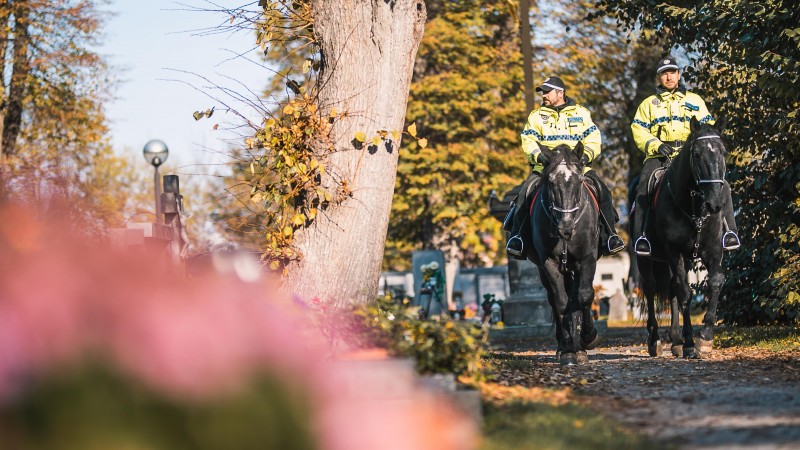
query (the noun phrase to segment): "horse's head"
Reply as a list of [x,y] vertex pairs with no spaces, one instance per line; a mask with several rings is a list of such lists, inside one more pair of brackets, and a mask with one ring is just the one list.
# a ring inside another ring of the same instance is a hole
[[714,214],[720,211],[724,203],[724,178],[726,170],[725,161],[726,149],[720,134],[724,126],[721,122],[717,127],[699,123],[696,118],[692,117],[690,123],[690,133],[683,150],[690,152],[690,164],[692,177],[696,186],[691,195],[700,196],[707,211]]
[[568,240],[572,238],[580,211],[581,194],[584,180],[581,158],[585,149],[580,141],[574,149],[562,144],[551,150],[539,143],[539,147],[542,153],[545,164],[542,176],[546,183],[549,200],[548,212],[557,229],[559,236],[564,239]]

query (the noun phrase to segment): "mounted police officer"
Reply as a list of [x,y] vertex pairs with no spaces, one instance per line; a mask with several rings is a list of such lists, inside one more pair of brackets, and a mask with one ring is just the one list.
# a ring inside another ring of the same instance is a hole
[[[651,254],[651,244],[643,234],[648,207],[648,180],[657,168],[667,166],[671,157],[682,149],[683,144],[690,134],[690,120],[693,116],[701,123],[716,124],[701,97],[694,93],[687,91],[681,80],[681,72],[673,57],[667,56],[658,61],[656,73],[658,84],[656,93],[645,99],[638,108],[631,126],[635,143],[640,150],[645,153],[645,161],[639,180],[635,201],[636,212],[632,229],[636,254],[647,255]],[[723,236],[723,249],[734,250],[740,246],[736,225],[730,198],[730,186],[725,182],[724,189],[727,200],[723,208],[727,230]]]
[[520,233],[524,231],[529,217],[530,204],[541,179],[541,174],[545,160],[538,146],[538,142],[552,149],[563,143],[574,149],[578,142],[583,142],[584,152],[582,159],[585,170],[585,178],[592,181],[596,188],[600,210],[602,253],[607,254],[617,253],[625,247],[624,241],[616,233],[614,226],[618,218],[612,203],[611,193],[589,164],[597,158],[601,151],[601,136],[597,127],[592,121],[590,113],[586,108],[575,103],[566,93],[565,85],[559,77],[550,76],[535,90],[542,93],[542,107],[531,112],[521,135],[522,149],[533,170],[521,186],[510,215],[504,226],[511,236],[506,247],[508,254],[518,259],[525,259],[526,250]]

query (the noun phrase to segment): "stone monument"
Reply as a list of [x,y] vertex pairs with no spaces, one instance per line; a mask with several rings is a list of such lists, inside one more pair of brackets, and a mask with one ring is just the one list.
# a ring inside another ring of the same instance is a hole
[[[552,321],[552,314],[545,290],[540,280],[538,269],[534,264],[527,260],[521,261],[508,256],[508,273],[510,296],[504,301],[504,322],[506,326],[503,330],[492,330],[492,338],[497,339],[533,337],[554,335],[555,331]],[[489,199],[489,207],[491,215],[501,222],[510,210],[510,204],[516,196],[520,186],[517,186],[503,196],[502,201],[498,200],[494,192]]]

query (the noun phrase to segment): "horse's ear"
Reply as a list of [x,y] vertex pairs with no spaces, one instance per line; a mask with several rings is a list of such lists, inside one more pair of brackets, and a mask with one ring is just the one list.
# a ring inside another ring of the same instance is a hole
[[546,166],[548,163],[554,159],[554,155],[551,149],[543,145],[539,142],[537,142],[541,153],[540,152],[539,158],[539,162]]
[[694,116],[692,116],[690,120],[690,132],[693,133],[698,129],[699,125],[699,123],[696,117]]
[[583,142],[579,141],[573,150],[573,152],[577,157],[579,161],[580,161],[584,153],[584,147]]
[[725,117],[721,117],[720,119],[715,122],[715,127],[720,134],[724,133],[724,131],[727,125],[727,118]]

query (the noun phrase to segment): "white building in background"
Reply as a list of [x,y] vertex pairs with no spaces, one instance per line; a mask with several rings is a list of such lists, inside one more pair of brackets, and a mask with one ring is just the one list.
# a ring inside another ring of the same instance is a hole
[[597,295],[601,298],[604,297],[611,297],[618,291],[624,294],[625,288],[624,284],[627,280],[629,274],[630,264],[630,259],[627,252],[621,252],[613,256],[605,257],[598,259],[596,269],[593,285],[602,287]]

